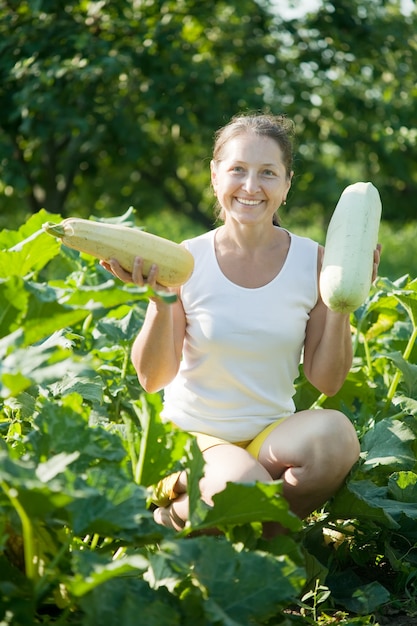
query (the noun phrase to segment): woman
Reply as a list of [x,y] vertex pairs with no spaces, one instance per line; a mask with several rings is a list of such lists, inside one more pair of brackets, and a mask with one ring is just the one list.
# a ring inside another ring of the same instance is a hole
[[[132,360],[143,388],[151,393],[164,389],[163,418],[196,435],[205,461],[205,474],[200,483],[202,498],[207,503],[230,482],[283,480],[283,492],[293,512],[302,519],[322,505],[340,486],[358,457],[360,449],[355,430],[347,417],[337,410],[321,409],[296,411],[293,400],[294,386],[301,357],[306,377],[322,393],[332,396],[341,388],[352,364],[352,348],[349,315],[331,312],[320,299],[318,278],[324,251],[317,243],[290,233],[278,225],[276,211],[286,200],[292,181],[292,123],[283,116],[239,115],[217,132],[211,164],[211,181],[218,203],[221,226],[183,243],[196,259],[194,273],[187,283],[177,290],[178,300],[171,305],[156,297],[150,301],[143,326],[132,347]],[[188,503],[185,471],[171,476],[161,483],[159,505],[154,512],[155,521],[180,530],[188,519]],[[122,280],[144,285],[139,257],[130,275],[114,260],[107,267]],[[157,285],[158,269],[154,265],[146,281],[153,286]],[[375,253],[374,277],[379,263],[379,248]]]

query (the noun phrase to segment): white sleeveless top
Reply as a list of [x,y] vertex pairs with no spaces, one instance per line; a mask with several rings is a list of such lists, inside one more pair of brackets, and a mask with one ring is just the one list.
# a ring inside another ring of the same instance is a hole
[[233,283],[224,276],[217,262],[214,243],[217,228],[184,243],[196,259],[193,275],[181,288],[181,296],[186,318],[186,333],[181,364],[177,376],[164,390],[164,406],[161,416],[164,421],[171,421],[185,431],[200,432],[235,442],[250,440],[271,423],[294,412],[294,381],[297,376],[310,312],[318,299],[317,268],[318,244],[309,239],[289,233],[291,240],[286,260],[278,275],[267,285],[257,288],[245,288]]

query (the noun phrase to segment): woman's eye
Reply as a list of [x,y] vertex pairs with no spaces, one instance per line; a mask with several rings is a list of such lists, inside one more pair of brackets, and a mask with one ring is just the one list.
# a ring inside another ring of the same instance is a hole
[[264,175],[269,177],[274,176],[275,176],[275,173],[271,170],[264,170]]

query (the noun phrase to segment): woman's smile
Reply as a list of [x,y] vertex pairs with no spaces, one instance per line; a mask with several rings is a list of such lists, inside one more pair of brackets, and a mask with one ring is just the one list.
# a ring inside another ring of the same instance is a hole
[[262,200],[249,200],[251,199],[237,197],[236,199],[238,202],[247,206],[255,206],[264,201]]

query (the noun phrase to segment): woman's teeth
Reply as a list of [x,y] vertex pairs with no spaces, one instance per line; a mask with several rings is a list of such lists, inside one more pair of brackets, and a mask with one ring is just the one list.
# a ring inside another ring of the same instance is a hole
[[237,198],[238,201],[242,204],[248,205],[249,206],[253,206],[257,205],[262,201],[258,200],[250,200],[241,198]]

